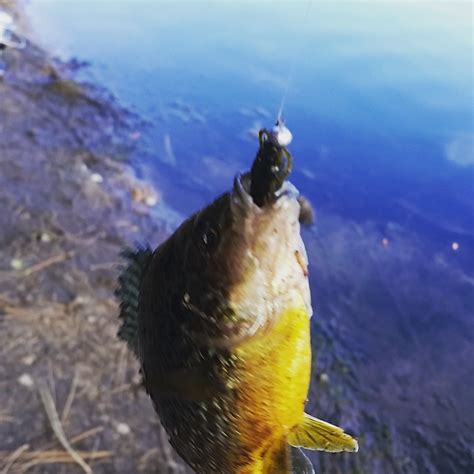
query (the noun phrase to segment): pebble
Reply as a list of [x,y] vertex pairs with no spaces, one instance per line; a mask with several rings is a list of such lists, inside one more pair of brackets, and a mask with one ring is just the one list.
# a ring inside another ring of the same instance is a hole
[[320,378],[321,383],[323,383],[327,384],[329,381],[329,375],[326,373],[321,373],[319,378]]
[[19,259],[15,258],[11,260],[10,265],[12,269],[17,270],[21,270],[23,267],[23,261]]
[[22,385],[29,388],[33,386],[34,384],[33,378],[28,374],[24,373],[18,378],[18,382]]
[[143,203],[148,206],[151,207],[155,206],[159,201],[159,196],[150,185],[139,183],[132,187],[131,192],[133,201],[139,203]]
[[147,196],[145,200],[145,204],[150,207],[151,207],[155,206],[158,202],[158,199],[156,195],[149,195],[151,196]]
[[91,180],[96,183],[102,183],[104,180],[102,176],[98,173],[92,173],[90,177]]
[[44,232],[40,234],[40,241],[44,243],[48,243],[51,242],[52,239],[51,236],[47,233]]
[[89,170],[86,164],[84,163],[80,163],[78,166],[79,171],[85,173],[87,173]]
[[129,434],[131,430],[129,426],[125,423],[118,423],[116,426],[116,430],[119,434],[123,435],[127,435]]
[[22,358],[21,361],[24,365],[30,366],[35,362],[36,358],[34,355],[29,355]]

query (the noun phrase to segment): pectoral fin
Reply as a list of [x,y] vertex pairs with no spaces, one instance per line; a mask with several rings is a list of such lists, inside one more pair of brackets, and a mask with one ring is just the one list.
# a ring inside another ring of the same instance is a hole
[[341,428],[324,421],[318,419],[305,414],[301,423],[289,434],[288,441],[290,445],[312,450],[319,450],[333,452],[339,452],[343,451],[354,452],[358,451],[358,441],[346,433]]

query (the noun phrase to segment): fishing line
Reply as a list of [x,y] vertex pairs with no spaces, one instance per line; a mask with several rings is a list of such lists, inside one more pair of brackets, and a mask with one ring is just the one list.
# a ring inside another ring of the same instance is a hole
[[[291,84],[293,80],[294,73],[296,66],[296,56],[293,56],[290,67],[289,74],[288,74],[285,86],[276,118],[277,123],[281,122],[282,118],[282,113]],[[309,19],[309,13],[312,4],[312,0],[308,0],[305,11],[305,18],[303,22],[303,26],[306,26]]]

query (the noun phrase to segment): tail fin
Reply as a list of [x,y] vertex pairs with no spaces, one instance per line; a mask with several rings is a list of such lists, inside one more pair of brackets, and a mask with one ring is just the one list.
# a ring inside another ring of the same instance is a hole
[[126,342],[129,348],[138,356],[138,311],[140,286],[142,278],[151,260],[153,253],[149,247],[133,250],[128,248],[121,252],[121,256],[126,260],[128,264],[119,276],[119,287],[116,292],[116,296],[120,299],[120,311],[119,318],[123,321],[118,333],[118,337]]
[[339,452],[343,451],[354,452],[358,451],[358,441],[346,433],[339,427],[305,414],[302,423],[295,428],[289,435],[288,440],[289,444],[296,447],[300,447],[312,450],[320,450],[332,452]]

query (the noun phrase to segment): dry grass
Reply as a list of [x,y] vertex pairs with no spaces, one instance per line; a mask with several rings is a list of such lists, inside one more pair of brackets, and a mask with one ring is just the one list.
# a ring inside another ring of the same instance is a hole
[[[29,451],[28,445],[23,445],[11,454],[4,453],[0,452],[0,460],[5,461],[5,465],[1,472],[3,474],[10,472],[23,473],[39,465],[47,465],[51,466],[55,464],[65,464],[78,462],[71,454],[66,451],[57,450]],[[96,451],[92,452],[78,451],[73,453],[83,462],[85,472],[91,473],[92,471],[84,461],[85,460],[97,461],[105,459],[111,456],[111,452],[107,451]]]
[[[56,472],[54,466],[76,463],[83,472],[126,472],[134,466],[133,471],[160,472],[163,465],[171,472],[181,472],[182,468],[158,425],[149,422],[155,418],[148,399],[141,391],[137,363],[116,336],[117,303],[112,298],[98,299],[91,290],[89,295],[83,294],[68,303],[39,301],[32,305],[14,305],[10,297],[0,296],[0,309],[4,315],[0,358],[7,361],[0,388],[10,394],[5,401],[6,407],[0,414],[0,431],[12,439],[10,451],[0,453],[0,472],[41,472],[42,466],[48,465],[47,472]],[[122,458],[125,451],[130,456],[125,463]],[[128,429],[119,429],[120,423]],[[125,466],[122,471],[116,466]]]

